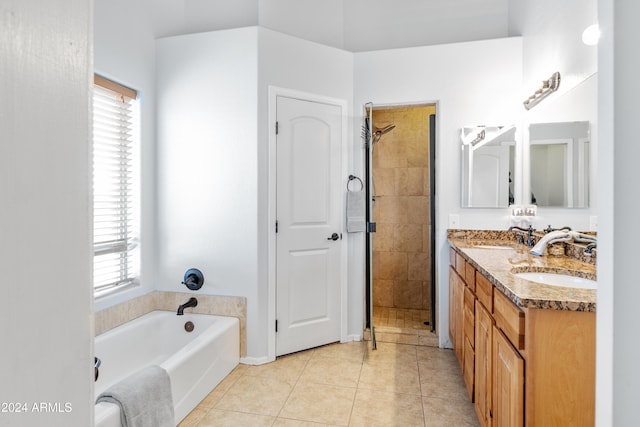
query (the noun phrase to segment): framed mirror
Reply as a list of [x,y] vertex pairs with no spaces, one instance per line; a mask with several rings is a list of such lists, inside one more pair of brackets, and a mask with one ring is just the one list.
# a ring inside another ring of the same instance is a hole
[[530,185],[531,193],[531,203],[542,207],[585,208],[589,207],[589,171],[590,129],[588,121],[573,121],[571,122],[539,123],[532,123],[529,127]]
[[462,128],[461,133],[462,166],[461,183],[462,207],[487,208],[504,208],[514,203],[515,168],[516,126],[475,126]]

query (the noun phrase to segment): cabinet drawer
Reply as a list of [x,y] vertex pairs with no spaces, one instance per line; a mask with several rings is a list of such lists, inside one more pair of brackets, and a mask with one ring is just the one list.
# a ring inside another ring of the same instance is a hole
[[497,327],[500,328],[515,347],[520,350],[524,349],[524,338],[525,316],[523,312],[500,291],[496,291],[494,295],[494,308],[493,312]]
[[466,271],[465,278],[466,284],[471,290],[475,292],[475,276],[476,270],[473,266],[473,265],[468,262],[465,263]]
[[466,339],[469,340],[471,347],[474,347],[475,343],[475,296],[469,288],[465,288],[464,297],[464,334]]
[[456,270],[461,277],[465,279],[466,269],[466,262],[465,260],[460,253],[456,252]]
[[476,272],[476,294],[477,298],[491,314],[493,310],[493,286],[480,272]]
[[456,252],[454,248],[452,247],[450,247],[450,264],[455,270],[456,264]]
[[474,377],[475,355],[473,348],[468,340],[465,339],[464,358],[463,376],[466,388],[469,396],[472,402],[474,401]]

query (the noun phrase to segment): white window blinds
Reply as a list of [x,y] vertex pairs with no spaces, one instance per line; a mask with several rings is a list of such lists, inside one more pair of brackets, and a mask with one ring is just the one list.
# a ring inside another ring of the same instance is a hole
[[100,296],[113,290],[137,282],[139,274],[139,167],[139,110],[135,92],[96,75],[93,96],[93,176],[94,266],[93,283],[95,296]]

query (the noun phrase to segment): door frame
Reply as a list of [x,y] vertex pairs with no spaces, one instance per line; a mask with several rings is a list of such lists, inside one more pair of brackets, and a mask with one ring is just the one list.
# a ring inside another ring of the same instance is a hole
[[[414,101],[391,103],[379,103],[371,102],[371,108],[376,109],[407,108],[412,108],[431,105],[435,106],[435,115],[429,117],[429,149],[430,199],[430,243],[431,254],[429,261],[431,265],[430,307],[430,329],[438,338],[441,348],[440,337],[448,336],[448,331],[440,332],[438,327],[445,324],[439,320],[439,302],[440,293],[438,277],[440,257],[438,244],[440,240],[438,234],[440,220],[437,208],[439,204],[437,163],[436,163],[440,134],[441,108],[440,99],[430,101]],[[363,284],[365,299],[365,304],[363,320],[366,328],[367,318],[370,308],[371,300],[366,297],[368,282],[365,274],[363,280]],[[373,260],[367,260],[367,248],[362,258],[365,264],[365,270]],[[369,204],[371,196],[367,190],[367,204]],[[368,116],[365,109],[361,120]],[[363,156],[363,162],[366,161],[366,156]],[[373,286],[371,277],[371,290]],[[363,163],[363,171],[366,168]],[[445,290],[445,295],[449,294]],[[445,310],[444,315],[448,315]]]
[[[275,125],[277,116],[277,97],[282,96],[306,101],[315,102],[339,106],[342,112],[341,123],[341,136],[342,140],[340,172],[345,182],[345,192],[348,173],[347,166],[349,149],[348,130],[348,104],[345,100],[269,85],[268,90],[268,162],[268,212],[267,216],[268,226],[268,277],[267,281],[268,295],[267,329],[268,333],[268,360],[273,361],[276,357],[276,334],[275,330],[276,314],[276,292],[277,288],[276,273],[276,236],[275,229],[277,200],[276,196],[277,158]],[[348,293],[347,280],[348,250],[346,230],[346,215],[345,194],[342,194],[340,200],[340,210],[342,214],[341,228],[344,238],[340,240],[341,250],[340,283],[340,342],[346,342],[348,321],[347,298]]]

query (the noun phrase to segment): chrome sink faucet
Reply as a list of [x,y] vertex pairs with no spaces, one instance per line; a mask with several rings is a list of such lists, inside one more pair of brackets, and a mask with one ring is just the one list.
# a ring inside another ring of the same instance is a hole
[[510,231],[517,230],[527,232],[527,240],[526,244],[529,248],[534,246],[533,235],[534,230],[532,226],[530,224],[527,229],[520,227],[516,226],[512,226],[506,231]]

